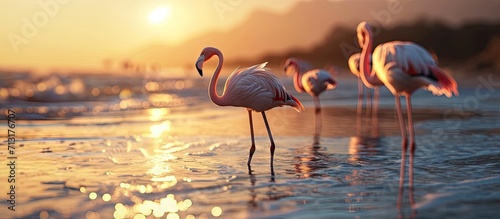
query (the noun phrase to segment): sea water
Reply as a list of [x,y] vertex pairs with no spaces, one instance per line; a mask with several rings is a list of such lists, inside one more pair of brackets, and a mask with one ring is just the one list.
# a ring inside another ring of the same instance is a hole
[[[480,78],[473,78],[459,84],[460,97],[434,97],[426,91],[417,91],[412,99],[417,140],[414,164],[414,187],[409,188],[408,167],[401,173],[401,138],[393,104],[395,98],[383,87],[377,122],[372,122],[369,105],[357,118],[357,80],[348,76],[338,78],[338,88],[321,95],[322,132],[315,133],[315,117],[311,96],[294,92],[290,79],[283,79],[288,90],[305,104],[306,111],[299,113],[286,106],[267,111],[267,115],[276,145],[273,172],[270,167],[269,139],[260,113],[254,113],[256,148],[250,171],[247,166],[248,152],[251,145],[247,111],[241,108],[215,106],[207,96],[208,79],[188,78],[146,78],[137,76],[83,75],[68,77],[54,75],[37,78],[29,77],[4,79],[1,100],[3,115],[1,131],[0,206],[1,218],[272,218],[494,218],[499,214],[500,190],[500,87],[486,87]],[[15,155],[9,154],[9,130],[15,133]],[[9,182],[10,171],[8,163],[15,160],[15,183]],[[14,115],[15,128],[8,127],[9,113]],[[11,186],[15,186],[14,204],[10,198]],[[400,175],[404,173],[404,183],[400,184]],[[484,74],[483,79],[489,80],[492,75]]]

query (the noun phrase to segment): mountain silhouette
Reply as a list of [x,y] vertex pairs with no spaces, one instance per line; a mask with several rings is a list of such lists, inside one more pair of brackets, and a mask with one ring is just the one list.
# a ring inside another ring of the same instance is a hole
[[[241,24],[227,31],[214,31],[203,34],[186,41],[180,45],[170,46],[158,44],[145,46],[130,53],[127,59],[137,63],[158,63],[166,67],[174,67],[191,66],[204,46],[217,46],[224,54],[228,65],[245,65],[249,63],[254,64],[261,61],[267,61],[277,65],[285,56],[296,55],[314,62],[341,64],[346,60],[345,54],[339,44],[355,46],[354,32],[357,24],[362,20],[366,20],[383,30],[376,39],[376,43],[392,39],[416,41],[425,47],[434,49],[438,55],[446,60],[462,59],[476,54],[486,46],[493,32],[488,25],[475,27],[471,26],[463,31],[471,31],[467,37],[457,35],[452,41],[463,42],[467,45],[455,46],[450,40],[449,36],[458,28],[463,28],[463,21],[478,20],[479,25],[485,22],[500,21],[498,14],[500,7],[499,1],[485,0],[479,0],[472,2],[468,0],[429,0],[411,1],[407,0],[393,1],[328,1],[318,0],[300,2],[288,12],[281,14],[264,11],[255,11]],[[493,26],[498,30],[498,22]],[[472,44],[467,40],[473,40]],[[484,31],[488,34],[483,36]],[[479,31],[477,35],[473,33]],[[427,28],[430,23],[431,27]]]
[[[500,35],[500,21],[491,24],[479,23],[469,23],[457,28],[450,27],[440,22],[420,20],[414,23],[408,24],[404,24],[391,28],[382,28],[377,31],[378,33],[374,39],[375,46],[381,43],[398,40],[403,41],[411,41],[421,45],[432,53],[435,53],[439,58],[439,62],[447,65],[451,64],[462,63],[469,61],[468,65],[478,65],[477,68],[480,68],[500,66],[498,58],[498,46]],[[241,59],[233,61],[244,65],[266,61],[273,63],[279,63],[288,57],[298,57],[302,59],[309,60],[314,66],[322,66],[326,64],[334,64],[340,67],[347,68],[347,61],[350,55],[361,51],[356,41],[356,33],[354,28],[342,27],[331,29],[331,33],[327,35],[322,42],[311,48],[306,50],[295,50],[277,54],[272,54],[264,56],[259,59]]]

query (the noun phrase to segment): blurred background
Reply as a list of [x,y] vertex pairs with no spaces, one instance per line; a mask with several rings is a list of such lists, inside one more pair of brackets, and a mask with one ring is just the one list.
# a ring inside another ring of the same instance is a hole
[[494,0],[412,0],[375,1],[359,0],[310,0],[306,1],[292,0],[254,1],[232,0],[220,0],[206,1],[192,0],[178,1],[154,0],[143,2],[128,0],[118,1],[41,0],[37,1],[1,1],[0,8],[1,19],[0,24],[0,72],[38,72],[43,73],[66,72],[94,73],[143,72],[149,69],[162,70],[156,73],[171,76],[192,76],[193,63],[202,48],[209,45],[220,48],[228,65],[243,66],[265,61],[274,66],[289,56],[297,56],[318,64],[330,63],[346,68],[346,57],[359,50],[355,38],[355,28],[360,21],[367,20],[376,26],[376,44],[392,40],[410,40],[418,43],[437,54],[442,64],[463,64],[471,68],[499,68],[500,1]]
[[[356,38],[355,30],[358,23],[366,19],[374,26],[375,44],[395,40],[409,40],[420,44],[438,57],[439,64],[455,76],[473,77],[482,71],[499,74],[500,63],[500,0],[480,0],[472,2],[467,0],[373,0],[308,0],[278,0],[268,1],[218,0],[208,1],[192,0],[178,1],[154,0],[143,2],[128,0],[119,1],[71,0],[41,0],[36,1],[1,1],[0,6],[0,37],[0,103],[5,107],[17,107],[18,112],[49,114],[53,111],[52,116],[67,116],[73,113],[111,111],[176,105],[171,97],[160,96],[152,97],[154,93],[191,96],[195,93],[206,94],[190,88],[204,89],[208,77],[201,79],[194,71],[194,63],[203,47],[208,46],[218,47],[223,53],[226,61],[221,76],[228,76],[238,65],[243,67],[267,61],[276,75],[284,77],[280,66],[284,59],[293,56],[307,60],[317,67],[336,65],[338,72],[337,78],[344,76],[354,78],[348,71],[347,60],[350,55],[360,51]],[[64,106],[75,105],[63,110],[60,103],[53,110],[45,103],[64,102]],[[96,109],[93,101],[107,102],[105,106]],[[206,64],[213,67],[218,60],[212,60]],[[84,106],[76,101],[85,101]]]

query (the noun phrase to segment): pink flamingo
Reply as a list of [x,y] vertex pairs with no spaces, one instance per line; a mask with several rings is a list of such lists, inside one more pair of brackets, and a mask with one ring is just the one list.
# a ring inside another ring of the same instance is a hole
[[211,47],[205,47],[196,62],[196,67],[200,75],[203,76],[202,68],[204,62],[208,60],[215,55],[219,57],[219,62],[211,79],[208,92],[212,102],[220,106],[226,106],[245,107],[248,111],[252,143],[247,164],[250,171],[250,166],[251,160],[255,151],[255,144],[252,117],[252,111],[261,112],[271,143],[270,149],[271,157],[270,163],[272,173],[273,171],[273,160],[275,148],[275,144],[271,132],[265,113],[265,111],[275,107],[287,105],[293,107],[298,111],[304,110],[302,104],[294,97],[286,92],[285,86],[280,82],[277,77],[265,68],[266,63],[264,63],[241,69],[237,69],[227,78],[222,96],[219,96],[216,91],[216,87],[223,63],[223,55],[219,49]]
[[[355,53],[349,57],[348,63],[350,70],[358,79],[358,100],[357,115],[358,127],[361,127],[361,117],[363,101],[364,94],[364,90],[363,85],[374,90],[373,100],[368,93],[367,99],[370,99],[370,105],[372,117],[372,125],[377,125],[379,99],[380,93],[380,87],[384,84],[380,81],[374,82],[374,84],[364,84],[362,79],[360,76],[360,61],[361,53]],[[376,131],[375,135],[378,136],[378,134]],[[370,59],[370,65],[372,64]],[[360,130],[357,131],[360,132]]]
[[293,74],[293,78],[294,86],[297,92],[301,93],[306,92],[313,97],[315,105],[316,121],[316,135],[319,135],[321,128],[321,120],[319,115],[321,111],[321,108],[319,98],[320,94],[327,90],[334,89],[336,86],[336,82],[328,71],[323,69],[312,69],[309,64],[303,61],[296,58],[288,58],[285,62],[283,66],[286,75]]
[[395,101],[402,138],[402,159],[400,183],[403,183],[405,159],[407,146],[407,137],[405,124],[400,102],[400,96],[406,96],[406,102],[410,152],[410,188],[413,188],[413,158],[416,145],[414,130],[412,119],[411,100],[411,96],[414,91],[421,87],[431,92],[435,95],[445,95],[450,98],[453,94],[458,95],[457,84],[453,78],[443,70],[437,66],[432,55],[423,48],[415,43],[409,42],[395,41],[382,44],[376,47],[372,55],[373,69],[369,64],[373,41],[373,37],[370,25],[366,22],[361,22],[357,27],[357,36],[359,44],[362,48],[360,64],[361,68],[360,74],[364,84],[373,85],[382,82],[391,92],[395,97]]

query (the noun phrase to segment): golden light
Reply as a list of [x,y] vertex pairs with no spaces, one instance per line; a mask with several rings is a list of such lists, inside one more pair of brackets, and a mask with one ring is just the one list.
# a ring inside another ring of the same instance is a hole
[[49,218],[49,213],[46,211],[41,211],[39,215],[39,218],[41,219],[45,219]]
[[93,200],[97,198],[97,194],[95,192],[91,192],[89,195],[89,199]]
[[153,24],[158,24],[166,20],[170,14],[170,9],[171,8],[163,6],[165,7],[160,7],[155,9],[151,12],[150,13],[148,17],[149,22]]
[[128,211],[127,207],[125,207],[122,203],[119,203],[115,204],[115,212],[113,214],[114,218],[118,219],[119,218],[125,218],[126,214],[127,216]]
[[136,214],[134,217],[134,219],[146,219],[146,216],[142,214]]
[[153,137],[157,138],[161,136],[164,132],[167,132],[171,130],[171,126],[170,121],[164,121],[163,123],[156,125],[152,125],[150,128],[152,138]]
[[45,91],[47,87],[46,87],[45,83],[41,82],[37,84],[37,90],[41,92]]
[[180,219],[179,215],[176,213],[168,213],[166,219]]
[[214,217],[218,217],[222,215],[222,208],[221,208],[217,206],[216,206],[212,208],[211,212]]
[[92,96],[99,96],[100,94],[100,89],[98,88],[94,88],[96,87],[92,88],[91,92]]
[[9,95],[9,93],[7,89],[5,88],[0,88],[0,96],[2,99],[6,99]]
[[149,116],[149,120],[152,121],[156,122],[161,120],[167,115],[170,113],[170,110],[166,108],[156,108],[152,109],[149,109],[148,112]]
[[111,195],[107,193],[102,196],[103,201],[107,202],[111,200]]
[[89,219],[99,219],[100,217],[99,213],[92,211],[87,211],[86,213],[86,217],[84,218]]

